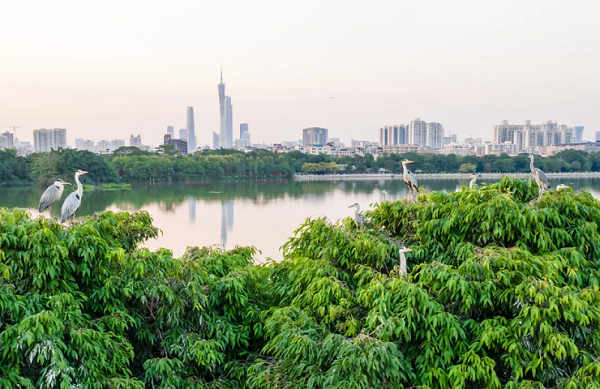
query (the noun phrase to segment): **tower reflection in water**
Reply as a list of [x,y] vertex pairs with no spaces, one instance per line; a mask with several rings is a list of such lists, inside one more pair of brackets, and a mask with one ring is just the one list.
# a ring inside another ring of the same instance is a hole
[[226,249],[227,237],[228,233],[232,230],[233,226],[233,215],[234,209],[233,204],[233,200],[229,200],[225,201],[222,201],[221,206],[221,243],[224,251]]

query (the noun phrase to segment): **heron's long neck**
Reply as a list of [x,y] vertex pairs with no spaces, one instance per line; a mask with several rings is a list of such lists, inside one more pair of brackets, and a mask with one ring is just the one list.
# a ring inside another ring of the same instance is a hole
[[530,169],[533,171],[535,167],[534,166],[534,159],[532,158],[530,158]]
[[356,208],[355,214],[358,215],[360,211],[360,207],[358,204]]
[[406,173],[407,168],[406,167],[406,163],[402,163],[404,173],[405,171]]
[[83,189],[79,179],[79,175],[76,175],[75,180],[76,178],[77,188],[77,193],[78,193],[80,198],[82,197]]

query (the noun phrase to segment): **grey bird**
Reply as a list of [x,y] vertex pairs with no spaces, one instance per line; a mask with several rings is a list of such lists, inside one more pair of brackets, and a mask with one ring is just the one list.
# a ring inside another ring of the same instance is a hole
[[540,169],[534,166],[534,155],[529,154],[530,161],[530,165],[531,173],[538,186],[539,190],[539,194],[538,199],[540,198],[544,190],[546,190],[550,188],[549,182],[544,172]]
[[406,159],[402,161],[403,171],[403,179],[407,186],[408,186],[411,193],[412,195],[413,190],[418,193],[419,185],[418,187],[418,182],[416,176],[408,169],[406,165],[409,163],[413,163],[414,162],[407,159]]
[[365,216],[361,213],[360,212],[360,204],[356,203],[352,205],[347,208],[357,207],[354,215],[353,218],[357,227],[360,227],[364,225],[366,221]]
[[41,213],[49,207],[55,202],[61,198],[64,191],[64,184],[71,185],[69,182],[65,182],[61,179],[57,179],[54,183],[45,190],[40,199],[39,206],[39,212]]
[[400,269],[399,273],[401,277],[406,277],[407,275],[407,266],[406,259],[404,253],[407,252],[411,252],[412,250],[403,246],[399,249],[400,265]]
[[89,172],[81,170],[78,170],[75,174],[75,180],[77,184],[77,191],[71,193],[64,202],[61,209],[61,222],[64,223],[68,219],[74,216],[75,213],[81,204],[81,200],[83,192],[82,186],[79,180],[80,175],[86,174]]

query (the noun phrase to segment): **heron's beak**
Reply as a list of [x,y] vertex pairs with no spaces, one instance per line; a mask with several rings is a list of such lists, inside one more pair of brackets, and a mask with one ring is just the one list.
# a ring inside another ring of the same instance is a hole
[[407,161],[405,162],[407,163],[412,163],[415,161],[409,161],[411,160]]
[[407,249],[409,248],[406,249],[403,251],[410,252],[412,251],[412,249]]
[[63,182],[63,184],[68,185],[72,185],[72,184],[67,182]]
[[86,174],[89,172],[87,171],[82,171],[81,174]]

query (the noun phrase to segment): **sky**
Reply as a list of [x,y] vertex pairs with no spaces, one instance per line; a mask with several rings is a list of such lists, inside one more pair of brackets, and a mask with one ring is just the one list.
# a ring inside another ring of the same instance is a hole
[[486,0],[354,1],[305,0],[301,2],[255,1],[54,0],[34,1],[0,0],[0,132],[16,124],[18,139],[31,140],[34,128],[67,128],[69,144],[74,145],[75,137],[95,140],[119,138],[128,140],[130,134],[141,134],[144,145],[159,145],[168,125],[185,129],[186,106],[194,106],[198,145],[212,145],[212,131],[219,132],[218,85],[221,62],[226,92],[233,100],[234,138],[239,138],[239,124],[247,121],[254,143],[301,139],[302,128],[317,126],[329,128],[329,136],[349,143],[351,139],[378,141],[380,126],[408,123],[415,118],[442,123],[447,133],[492,139],[494,126],[502,120],[518,123],[528,119],[535,123],[551,120],[570,125],[585,125],[584,137],[589,140],[600,127],[600,2],[596,0]]

